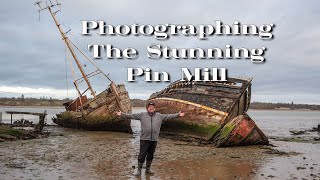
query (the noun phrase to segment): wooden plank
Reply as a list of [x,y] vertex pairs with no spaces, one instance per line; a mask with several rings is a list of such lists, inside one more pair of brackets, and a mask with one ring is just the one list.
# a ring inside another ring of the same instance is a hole
[[26,114],[40,116],[46,113],[41,113],[27,112],[13,111],[4,111],[8,114],[11,114],[12,117],[12,114]]
[[230,89],[240,89],[244,86],[243,85],[239,86],[226,84],[216,84],[206,83],[208,84],[200,83],[194,83],[194,85],[203,86],[209,86],[220,87]]

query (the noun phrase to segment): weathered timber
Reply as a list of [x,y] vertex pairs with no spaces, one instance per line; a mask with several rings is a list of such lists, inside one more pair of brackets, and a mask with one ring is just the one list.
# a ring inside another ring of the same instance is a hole
[[74,111],[80,108],[81,108],[82,105],[88,101],[87,96],[81,96],[75,99],[75,100],[64,103],[62,104],[65,106],[66,110],[70,111]]
[[20,114],[33,115],[40,116],[44,114],[45,113],[39,113],[31,112],[27,112],[13,111],[4,111],[8,114]]
[[12,120],[13,119],[12,115],[15,114],[19,114],[34,115],[39,116],[39,121],[37,125],[35,126],[34,130],[37,134],[38,133],[42,132],[44,125],[44,121],[47,114],[46,111],[43,113],[28,112],[14,111],[6,111],[6,113],[11,115],[11,126],[13,125]]
[[[164,89],[151,95],[149,100],[155,102],[158,111],[165,114],[180,111],[185,112],[185,116],[170,120],[163,123],[161,130],[161,134],[179,137],[190,137],[190,139],[196,139],[213,143],[215,143],[217,147],[257,144],[268,144],[268,139],[247,115],[243,116],[249,108],[251,96],[251,79],[229,78],[227,82],[184,82],[178,81],[174,82]],[[238,132],[245,131],[245,125],[254,127],[253,138],[249,137],[247,138],[252,140],[237,142],[231,140],[221,144],[221,133],[224,134],[227,132],[226,137],[232,132]],[[234,121],[235,117],[240,128],[235,131],[227,128],[230,121]],[[259,136],[254,135],[257,130],[259,135]],[[225,131],[225,129],[231,130],[230,131]]]
[[[120,84],[115,86],[116,89],[112,90],[110,87],[104,91],[99,94],[97,94],[95,98],[89,100],[76,110],[69,110],[56,115],[57,116],[53,118],[53,122],[61,126],[72,128],[88,130],[99,130],[110,131],[127,132],[131,132],[130,121],[120,119],[116,119],[115,112],[121,109],[125,112],[131,112],[131,104],[130,99],[128,93],[125,88],[124,85]],[[117,91],[117,97],[115,96],[114,91]],[[118,102],[117,98],[118,96]],[[118,105],[121,104],[121,106]]]
[[267,138],[264,134],[256,125],[252,119],[247,115],[240,115],[230,121],[226,124],[223,127],[219,132],[214,138],[213,141],[217,147],[235,146],[248,145],[266,145],[269,143]]
[[42,131],[45,124],[44,120],[45,121],[46,114],[47,116],[46,110],[43,114],[39,115],[39,121],[37,125],[35,126],[34,131],[37,133],[43,132]]
[[11,114],[11,127],[12,125],[12,115],[15,114],[21,114],[32,115],[39,116],[39,120],[38,125],[37,123],[34,129],[34,132],[37,133],[41,133],[45,124],[45,118],[47,114],[45,110],[44,113],[27,112],[15,111],[6,111],[7,114]]
[[[40,3],[35,3],[39,5],[40,11],[44,10],[48,10],[66,46],[67,51],[72,55],[67,57],[71,66],[73,79],[74,79],[73,83],[78,93],[78,98],[64,104],[66,111],[56,115],[58,117],[53,118],[53,122],[61,126],[83,129],[94,130],[109,130],[115,129],[121,131],[126,131],[131,132],[130,123],[129,121],[115,122],[114,117],[116,111],[120,110],[124,112],[131,112],[131,104],[129,96],[123,84],[117,85],[95,64],[94,60],[91,59],[83,52],[68,38],[67,33],[63,31],[56,17],[57,10],[55,13],[52,9],[61,4],[57,3],[46,4],[44,8],[40,6]],[[94,90],[89,79],[99,74],[105,76],[110,83],[108,88],[102,92],[98,93]],[[86,73],[80,60],[80,57],[90,63],[95,70],[90,73]],[[80,72],[81,77],[76,77],[72,64],[72,60],[76,63],[77,67]],[[80,90],[79,84],[84,81],[85,90]],[[92,95],[92,99],[87,98],[88,92]]]

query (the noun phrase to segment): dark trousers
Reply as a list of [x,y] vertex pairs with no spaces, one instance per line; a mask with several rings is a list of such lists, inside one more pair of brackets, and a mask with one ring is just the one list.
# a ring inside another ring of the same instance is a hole
[[145,160],[145,158],[147,162],[152,162],[152,161],[154,157],[154,153],[157,145],[157,141],[140,140],[140,150],[138,158],[138,162],[142,164],[143,164]]

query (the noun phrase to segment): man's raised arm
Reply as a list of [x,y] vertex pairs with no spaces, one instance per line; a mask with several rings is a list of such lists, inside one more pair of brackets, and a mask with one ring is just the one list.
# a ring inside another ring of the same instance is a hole
[[141,113],[136,114],[132,114],[124,113],[120,111],[118,111],[117,110],[116,115],[119,116],[130,119],[141,120]]
[[184,116],[186,114],[184,113],[180,111],[180,112],[173,114],[161,114],[161,118],[163,121],[175,118]]

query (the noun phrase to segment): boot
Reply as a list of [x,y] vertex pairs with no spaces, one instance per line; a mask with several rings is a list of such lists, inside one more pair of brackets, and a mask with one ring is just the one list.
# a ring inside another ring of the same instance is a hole
[[143,163],[138,163],[138,166],[134,174],[134,176],[141,176],[141,168],[142,170]]
[[146,165],[146,169],[145,173],[148,174],[152,175],[153,174],[155,173],[152,171],[151,170],[151,163],[153,162],[149,161],[149,163],[147,160]]

